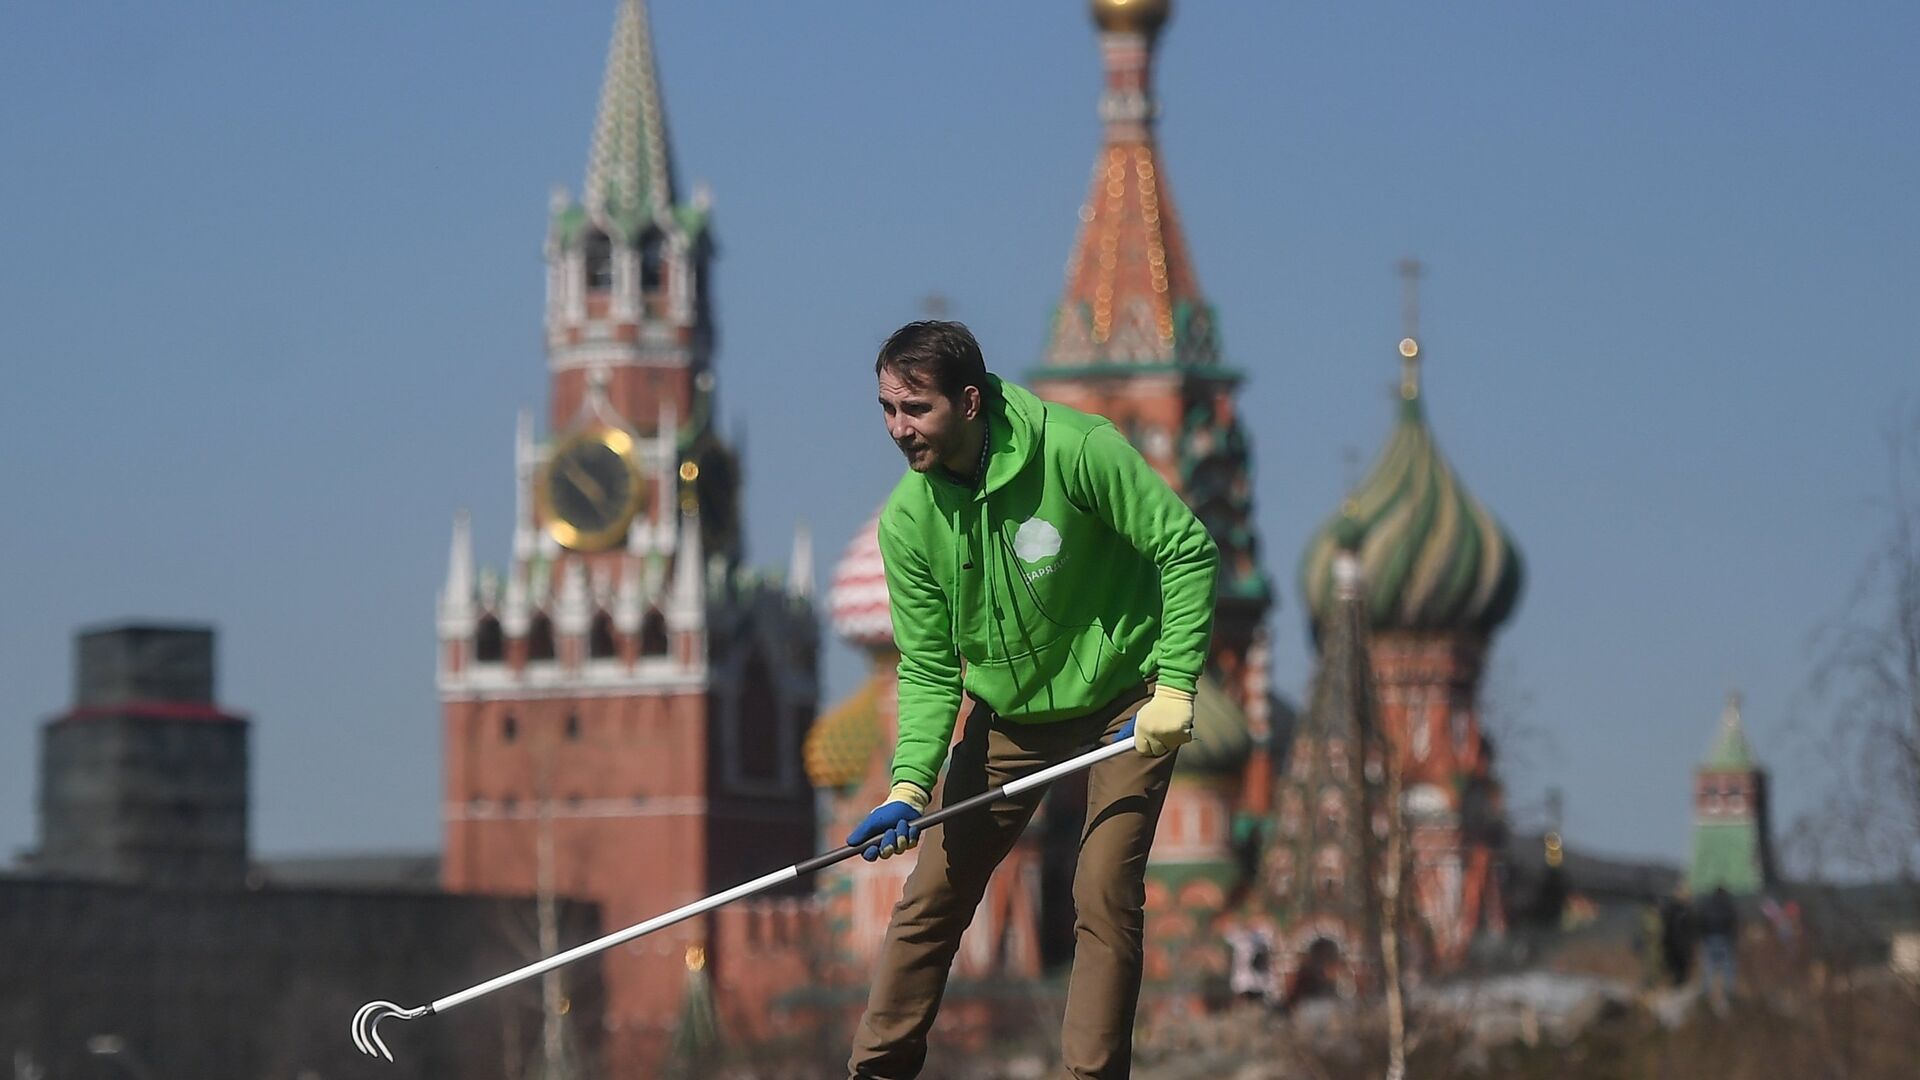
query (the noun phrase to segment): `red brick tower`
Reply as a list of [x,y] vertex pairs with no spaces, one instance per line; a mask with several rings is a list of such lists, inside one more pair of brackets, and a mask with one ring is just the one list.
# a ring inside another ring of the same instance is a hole
[[1105,131],[1067,269],[1065,292],[1055,310],[1042,364],[1029,378],[1042,397],[1109,417],[1192,506],[1222,550],[1212,657],[1198,704],[1204,739],[1182,751],[1180,776],[1169,796],[1156,845],[1150,907],[1161,922],[1150,930],[1149,978],[1174,977],[1197,962],[1181,942],[1203,949],[1197,963],[1225,968],[1212,922],[1241,884],[1241,865],[1231,851],[1234,818],[1242,810],[1263,811],[1270,784],[1268,727],[1273,701],[1267,679],[1265,618],[1273,601],[1270,583],[1261,565],[1252,513],[1250,442],[1234,399],[1243,375],[1223,363],[1214,309],[1200,291],[1154,132],[1158,113],[1151,76],[1155,46],[1172,10],[1170,0],[1092,0],[1106,73],[1100,111]]
[[[542,890],[597,901],[609,930],[643,919],[809,854],[814,838],[813,799],[801,766],[801,740],[815,713],[817,641],[802,540],[791,584],[740,568],[737,457],[716,432],[709,305],[710,219],[704,194],[677,203],[644,3],[623,0],[617,16],[582,199],[555,194],[548,239],[546,338],[551,387],[546,439],[523,414],[516,448],[518,506],[506,576],[475,571],[467,520],[459,516],[439,616],[446,783],[444,883],[450,890],[525,894]],[[654,1076],[693,970],[710,977],[724,1022],[729,986],[751,986],[751,958],[730,947],[719,915],[686,923],[616,950],[605,961],[607,1031],[585,1040],[604,1047],[608,1077]]]
[[1374,469],[1311,543],[1302,560],[1301,579],[1318,640],[1324,642],[1326,623],[1336,606],[1335,562],[1341,531],[1358,528],[1362,595],[1372,632],[1371,649],[1382,728],[1393,745],[1404,787],[1402,805],[1412,850],[1411,901],[1424,927],[1427,955],[1444,966],[1460,959],[1476,934],[1505,928],[1498,869],[1504,823],[1490,745],[1480,728],[1478,691],[1492,635],[1513,611],[1522,590],[1523,562],[1511,536],[1464,486],[1440,452],[1425,415],[1411,284],[1419,269],[1409,263],[1409,332],[1400,344],[1403,369],[1399,423]]

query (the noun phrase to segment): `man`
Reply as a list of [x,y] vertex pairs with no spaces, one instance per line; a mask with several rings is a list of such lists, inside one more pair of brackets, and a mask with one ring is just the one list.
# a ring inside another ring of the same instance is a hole
[[1724,886],[1717,886],[1701,904],[1696,923],[1702,952],[1706,989],[1710,1002],[1716,1010],[1724,1012],[1735,989],[1737,940],[1739,917],[1733,898]]
[[[1178,746],[1191,739],[1194,689],[1208,653],[1218,549],[1189,509],[1107,420],[1051,403],[988,373],[978,344],[963,325],[938,321],[909,323],[886,341],[874,366],[887,430],[911,467],[891,495],[878,525],[899,660],[898,732],[889,797],[847,837],[870,860],[903,852],[921,840],[915,821],[929,802],[965,695],[966,723],[949,768],[942,798],[954,802],[1117,738],[1130,737],[1138,751],[1094,766],[1074,886],[1076,944],[1060,1047],[1067,1073],[1075,1078],[1122,1078],[1130,1072],[1132,1029],[1142,973],[1145,865]],[[849,1063],[851,1078],[917,1077],[956,949],[994,870],[1030,819],[1043,793],[1030,792],[931,830],[891,921]]]
[[1690,893],[1683,882],[1670,894],[1662,899],[1660,910],[1661,924],[1661,946],[1666,973],[1671,984],[1676,988],[1685,986],[1690,979],[1693,959],[1695,923],[1690,907]]

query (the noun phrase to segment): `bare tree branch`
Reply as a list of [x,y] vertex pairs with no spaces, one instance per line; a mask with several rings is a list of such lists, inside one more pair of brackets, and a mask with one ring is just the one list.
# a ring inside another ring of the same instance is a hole
[[[1847,870],[1913,881],[1920,862],[1920,486],[1920,418],[1920,414],[1886,431],[1887,491],[1872,504],[1883,521],[1883,532],[1855,581],[1841,615],[1819,628],[1814,637],[1817,661],[1808,686],[1827,714],[1827,723],[1806,725],[1804,734],[1817,739],[1831,769],[1834,787],[1820,814],[1836,843],[1818,845],[1822,858],[1838,858]],[[1804,821],[1800,833],[1814,826]]]

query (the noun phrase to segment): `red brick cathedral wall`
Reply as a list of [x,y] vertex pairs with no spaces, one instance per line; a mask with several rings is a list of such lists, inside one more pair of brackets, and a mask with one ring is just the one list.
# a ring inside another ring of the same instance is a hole
[[[1496,853],[1486,834],[1475,832],[1476,817],[1483,823],[1499,812],[1499,791],[1480,725],[1478,695],[1486,649],[1486,641],[1462,634],[1380,633],[1372,642],[1371,655],[1379,692],[1382,725],[1392,745],[1408,796],[1414,902],[1431,936],[1430,949],[1443,965],[1459,958],[1478,931],[1504,929],[1504,916],[1497,884]],[[1430,800],[1444,799],[1444,814],[1429,818],[1421,812],[1423,791]]]

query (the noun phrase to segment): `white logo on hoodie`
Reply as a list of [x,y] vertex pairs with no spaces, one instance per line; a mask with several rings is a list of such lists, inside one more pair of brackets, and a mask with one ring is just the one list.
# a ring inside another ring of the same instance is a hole
[[1058,554],[1063,542],[1061,534],[1055,526],[1041,519],[1033,518],[1023,523],[1016,532],[1014,543],[1015,552],[1024,562],[1033,563]]

